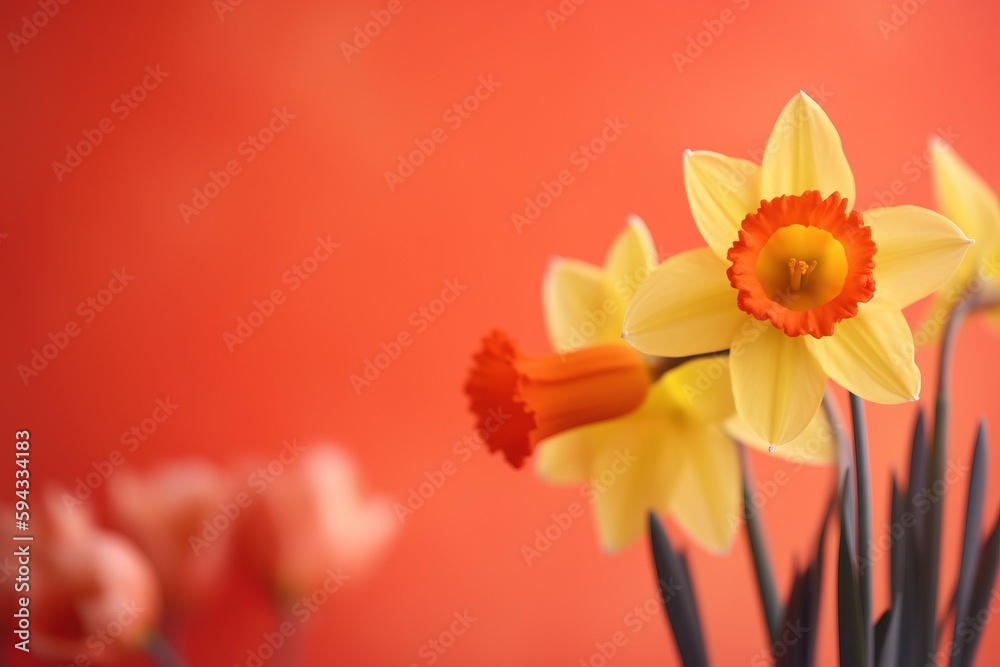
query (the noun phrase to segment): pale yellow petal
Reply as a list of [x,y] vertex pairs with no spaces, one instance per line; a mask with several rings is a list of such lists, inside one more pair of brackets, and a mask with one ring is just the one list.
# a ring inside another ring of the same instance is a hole
[[686,192],[693,216],[702,235],[710,247],[721,259],[725,260],[728,250],[737,240],[742,221],[747,215],[756,211],[760,203],[760,166],[752,162],[707,151],[687,151],[684,160],[684,173]]
[[583,482],[588,479],[595,460],[601,451],[614,443],[613,439],[622,427],[617,419],[583,426],[563,432],[545,439],[536,448],[534,454],[534,463],[536,472],[541,478],[556,484],[570,484]]
[[930,144],[935,193],[939,209],[969,236],[977,241],[978,251],[984,252],[995,244],[1000,233],[1000,204],[996,193],[948,144],[938,137],[931,137]]
[[[607,253],[604,266],[606,279],[610,285],[613,295],[625,306],[638,287],[648,278],[651,272],[658,265],[658,254],[651,235],[642,219],[635,215],[630,215],[625,227],[614,240]],[[619,326],[624,313],[623,309],[618,318]]]
[[809,347],[825,371],[835,382],[862,398],[877,403],[894,404],[915,400],[920,396],[920,372],[914,360],[914,342],[907,321],[898,309],[873,303],[860,306],[858,316],[837,323],[833,335],[818,339],[808,338]]
[[692,359],[665,374],[661,381],[665,382],[674,404],[686,415],[702,421],[721,423],[735,413],[728,358],[724,355]]
[[918,206],[904,205],[892,207],[871,209],[863,213],[864,222],[870,227],[876,248],[874,277],[878,298],[901,308],[906,307],[940,288],[960,265],[971,243],[960,228],[945,217],[933,211]]
[[620,343],[623,306],[614,296],[604,276],[603,270],[588,263],[574,259],[556,258],[550,262],[543,281],[543,306],[545,323],[551,344],[556,351],[564,352],[594,345]]
[[803,432],[787,443],[775,447],[772,453],[770,449],[770,444],[765,441],[739,416],[735,416],[727,421],[725,425],[726,431],[733,437],[743,443],[786,460],[807,465],[824,465],[836,463],[837,447],[835,436],[825,411],[820,407]]
[[832,122],[820,106],[803,92],[799,92],[783,109],[769,137],[762,160],[761,185],[761,198],[767,200],[783,195],[799,195],[808,190],[818,190],[824,198],[836,191],[848,201],[848,207],[854,206],[855,184],[853,175],[843,150],[840,138]]
[[590,479],[582,494],[593,503],[599,540],[607,551],[616,551],[627,546],[646,533],[648,511],[665,512],[676,489],[682,467],[678,463],[673,431],[645,418],[630,421],[617,435],[617,444],[605,448],[593,467]]
[[684,439],[686,463],[670,503],[670,513],[688,534],[707,549],[719,553],[728,551],[742,518],[742,487],[739,454],[736,445],[717,427],[685,429],[678,435]]
[[784,445],[803,432],[815,414],[820,403],[826,386],[826,374],[811,354],[804,340],[807,336],[791,337],[769,325],[761,329],[759,338],[743,345],[737,353],[731,354],[730,364],[735,402],[738,414],[769,444]]
[[681,253],[667,260],[654,271],[647,282],[640,287],[629,304],[625,316],[623,334],[630,344],[642,352],[658,356],[679,357],[717,351],[728,348],[738,328],[749,317],[737,307],[737,291],[730,285],[726,272],[727,267],[708,247]]

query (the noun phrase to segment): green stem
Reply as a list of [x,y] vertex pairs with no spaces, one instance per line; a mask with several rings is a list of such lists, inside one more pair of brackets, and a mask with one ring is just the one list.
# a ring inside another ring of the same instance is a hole
[[856,476],[858,523],[859,586],[866,659],[868,665],[874,665],[873,609],[872,522],[872,506],[866,421],[863,400],[851,392],[850,401],[853,427]]
[[[931,505],[927,515],[925,535],[926,563],[924,618],[922,637],[926,643],[924,655],[933,653],[936,646],[937,628],[937,611],[943,505],[944,473],[946,465],[951,386],[951,371],[956,340],[962,323],[967,315],[978,303],[974,298],[967,297],[958,302],[948,318],[941,343],[931,451],[931,461],[926,488],[935,500]],[[937,488],[942,489],[942,497],[937,497]]]
[[[828,389],[824,394],[822,401],[822,406],[826,414],[831,427],[837,448],[838,481],[844,479],[845,473],[851,470],[852,448],[847,437],[843,419],[831,393]],[[839,489],[842,494],[845,489]]]
[[780,643],[784,610],[778,594],[763,528],[758,516],[759,508],[753,506],[753,484],[746,447],[740,445],[743,474],[743,494],[745,523],[756,573],[759,592],[770,639],[770,645],[774,646]]

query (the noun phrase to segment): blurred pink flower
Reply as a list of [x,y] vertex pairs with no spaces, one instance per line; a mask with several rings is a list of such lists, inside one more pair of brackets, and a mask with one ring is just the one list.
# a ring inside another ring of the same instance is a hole
[[161,606],[161,600],[153,568],[134,545],[119,535],[97,528],[88,512],[66,508],[53,493],[33,511],[34,541],[17,544],[29,546],[31,557],[30,592],[13,592],[13,586],[4,586],[5,594],[14,596],[13,604],[21,594],[29,597],[31,618],[31,649],[41,655],[78,664],[88,664],[84,659],[94,662],[115,661],[124,653],[142,650],[156,628]]
[[135,541],[147,555],[154,566],[161,582],[167,606],[172,611],[181,613],[191,609],[219,588],[225,572],[232,542],[232,531],[224,530],[210,533],[214,538],[211,543],[204,540],[206,522],[209,526],[220,512],[220,507],[232,498],[231,483],[225,473],[207,461],[190,460],[171,463],[143,476],[122,469],[109,483],[108,498],[113,521],[116,527]]
[[393,539],[399,525],[393,513],[390,501],[384,497],[368,497],[362,494],[360,473],[353,459],[343,450],[335,446],[325,445],[308,449],[300,459],[274,478],[259,498],[254,501],[251,514],[245,526],[248,545],[245,551],[252,564],[267,582],[275,599],[286,600],[302,595],[310,595],[332,577],[350,578],[368,569]]

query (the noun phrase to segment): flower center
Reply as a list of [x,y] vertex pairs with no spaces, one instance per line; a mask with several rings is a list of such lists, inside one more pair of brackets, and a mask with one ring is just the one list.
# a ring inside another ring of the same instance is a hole
[[732,264],[727,273],[731,284],[738,292],[738,306],[759,320],[768,320],[791,336],[809,334],[817,338],[832,334],[835,323],[857,314],[858,304],[872,299],[875,287],[872,272],[876,248],[869,229],[858,212],[846,212],[847,203],[837,192],[823,200],[817,191],[809,191],[797,196],[782,196],[761,204],[757,212],[744,218],[738,240],[729,251],[728,258]]

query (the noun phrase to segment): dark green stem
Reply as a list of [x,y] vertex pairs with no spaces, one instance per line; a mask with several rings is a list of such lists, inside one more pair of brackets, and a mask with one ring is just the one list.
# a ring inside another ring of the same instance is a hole
[[859,585],[866,660],[869,666],[874,664],[873,610],[872,533],[872,507],[866,419],[863,400],[851,392],[850,401],[853,427],[856,477],[858,524]]
[[936,646],[937,628],[937,615],[943,506],[944,474],[946,465],[951,386],[951,372],[955,343],[962,324],[966,316],[976,305],[976,300],[968,296],[957,303],[946,323],[941,345],[931,450],[931,460],[926,489],[934,500],[926,517],[925,546],[926,564],[924,618],[922,635],[926,644],[924,654],[932,654]]
[[743,493],[745,522],[757,579],[758,587],[771,645],[774,646],[780,643],[784,610],[778,594],[763,528],[758,515],[760,508],[753,505],[753,484],[746,447],[740,445],[743,473]]

